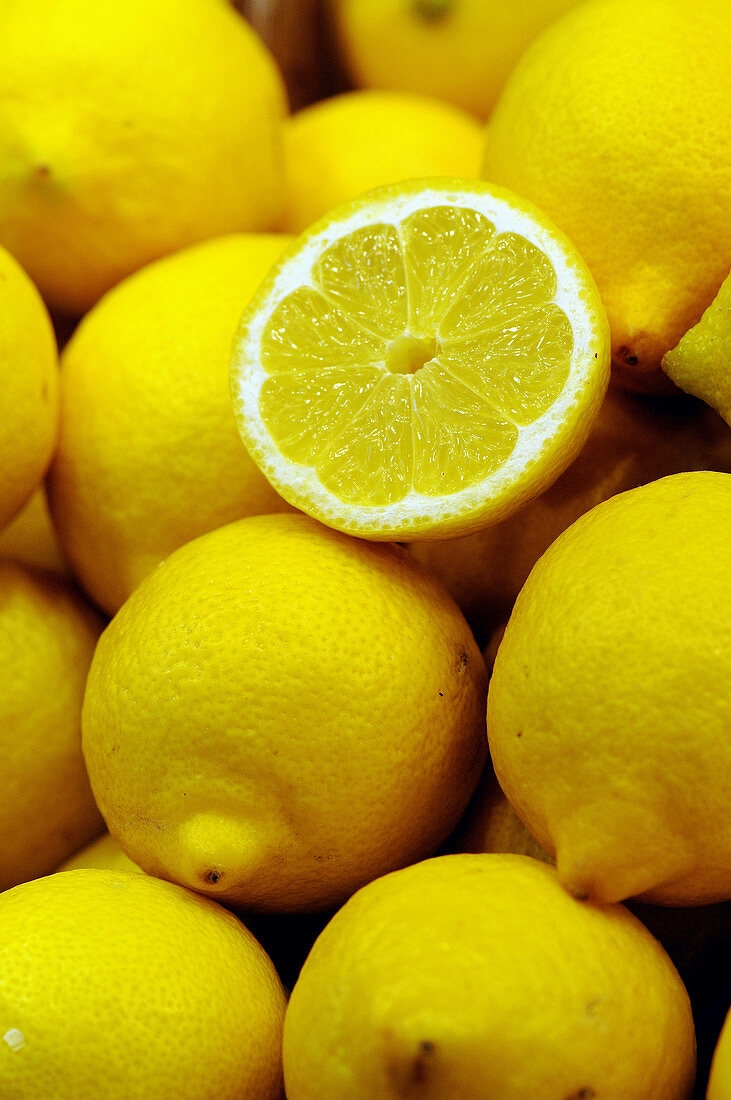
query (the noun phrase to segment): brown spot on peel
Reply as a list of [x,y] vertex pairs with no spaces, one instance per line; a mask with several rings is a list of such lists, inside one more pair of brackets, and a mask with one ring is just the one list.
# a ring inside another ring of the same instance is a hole
[[[389,1058],[387,1068],[394,1095],[407,1098],[430,1095],[434,1084],[434,1059],[437,1049],[437,1044],[430,1040],[422,1040],[417,1044],[416,1052],[410,1042],[400,1053]],[[394,1036],[388,1031],[387,1038],[391,1047]]]
[[639,358],[632,348],[623,344],[622,346],[617,349],[616,355],[616,359],[626,365],[632,367],[636,366],[639,362]]
[[425,1083],[428,1077],[430,1060],[435,1051],[435,1043],[425,1040],[420,1042],[417,1055],[415,1057],[412,1064],[412,1079],[415,1084],[421,1084]]

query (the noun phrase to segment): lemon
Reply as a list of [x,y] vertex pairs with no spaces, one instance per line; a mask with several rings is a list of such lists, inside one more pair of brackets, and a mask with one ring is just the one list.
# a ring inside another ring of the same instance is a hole
[[695,1064],[693,1025],[686,991],[664,950],[630,913],[620,906],[601,907],[577,903],[560,888],[553,869],[523,855],[447,855],[392,873],[363,888],[337,913],[315,943],[293,991],[285,1018],[283,1056],[288,1100],[365,1100],[427,1095],[434,1100],[532,1100],[553,1097],[569,1100],[687,1100],[692,1088]]
[[58,431],[58,378],[55,338],[48,314],[35,288],[18,264],[4,249],[0,248],[0,529],[5,526],[22,507],[42,478],[51,458]]
[[590,276],[571,246],[535,209],[511,194],[469,181],[429,180],[384,187],[336,210],[295,242],[256,293],[243,316],[234,349],[232,383],[237,422],[247,448],[274,487],[293,504],[339,530],[375,539],[438,537],[469,533],[501,518],[553,481],[583,445],[607,384],[608,346],[605,318]]
[[43,488],[39,488],[31,496],[18,514],[0,533],[0,557],[10,559],[55,572],[63,576],[70,576],[70,569],[61,549],[50,517],[46,496]]
[[370,878],[432,852],[456,824],[476,784],[486,755],[484,720],[486,677],[482,659],[463,617],[444,591],[399,548],[361,542],[330,530],[301,514],[252,517],[213,531],[176,551],[136,590],[101,637],[89,675],[83,713],[84,751],[93,787],[112,836],[143,870],[254,910],[314,910],[340,901]]
[[727,423],[731,424],[731,274],[725,280],[714,300],[705,312],[701,320],[684,335],[676,347],[665,355],[662,362],[663,369],[676,385],[702,399],[712,406],[724,419]]
[[97,870],[81,870],[51,876],[21,886],[0,896],[0,1015],[4,1032],[0,1048],[0,1091],[6,1100],[37,1100],[41,1097],[81,1100],[144,1100],[173,1096],[182,1100],[277,1100],[281,1094],[281,1032],[285,996],[271,961],[248,930],[225,909],[178,887],[140,874]]
[[539,205],[572,240],[597,281],[609,317],[614,361],[634,374],[657,371],[663,356],[708,306],[731,265],[731,113],[728,109],[731,92],[731,24],[726,0],[589,0],[563,16],[528,48],[509,80],[487,128],[483,173],[487,180],[512,188]]
[[730,1011],[723,1026],[713,1058],[707,1094],[707,1100],[729,1100],[731,1096],[731,1011]]
[[269,234],[243,234],[206,242],[148,266],[112,290],[84,319],[64,351],[62,377],[62,430],[49,485],[50,503],[61,541],[84,587],[101,607],[112,614],[146,575],[176,548],[198,535],[244,515],[288,509],[249,458],[237,433],[230,400],[228,380],[231,341],[241,310],[289,239]]
[[556,857],[559,879],[573,894],[611,902],[634,896],[665,904],[693,904],[731,898],[731,833],[728,827],[728,796],[731,785],[731,745],[728,738],[727,684],[731,673],[731,596],[727,582],[731,564],[731,474],[695,472],[673,475],[615,497],[591,510],[563,533],[536,564],[520,594],[497,655],[489,691],[488,730],[495,772],[506,794],[539,842]]
[[[714,957],[720,961],[727,952],[730,911],[727,903],[697,907],[670,907],[630,901],[627,907],[662,944],[684,980],[704,989],[704,1003],[709,986],[710,967],[715,967]],[[497,853],[512,853],[526,855],[552,865],[552,859],[527,829],[503,794],[491,769],[486,768],[464,818],[449,841],[448,850],[452,852]]]
[[[502,791],[492,770],[488,766],[483,774],[468,809],[449,843],[450,851],[469,853],[510,853],[529,856],[547,863],[553,862],[548,854],[535,839],[520,819]],[[98,845],[100,841],[95,841],[91,847]]]
[[96,839],[82,848],[57,868],[58,872],[85,869],[97,869],[113,871],[120,871],[141,872],[140,868],[127,857],[114,840],[109,833],[105,832]]
[[311,105],[288,119],[283,130],[288,197],[286,228],[299,233],[334,207],[376,187],[418,177],[444,176],[471,177],[478,176],[483,140],[482,129],[473,117],[436,99],[405,93],[367,91],[346,93]]
[[281,122],[285,108],[281,79],[265,48],[244,21],[223,0],[97,0],[6,0],[0,10],[0,241],[20,260],[53,308],[76,313],[84,311],[115,283],[147,262],[200,240],[231,232],[274,228],[280,216],[283,197]]
[[485,118],[489,114],[508,75],[533,37],[577,0],[447,0],[331,0],[339,44],[352,77],[359,86],[411,91],[434,95]]
[[550,488],[506,520],[463,539],[411,543],[410,551],[442,581],[482,639],[499,623],[507,619],[518,594],[536,561],[563,530],[595,505],[612,496],[671,473],[709,469],[731,472],[731,435],[722,420],[708,408],[673,398],[646,397],[610,388],[581,454]]
[[102,830],[103,824],[91,793],[81,751],[80,715],[85,680],[102,623],[63,579],[0,559],[0,668],[3,674],[0,695],[0,754],[4,763],[0,775],[0,890],[46,873]]

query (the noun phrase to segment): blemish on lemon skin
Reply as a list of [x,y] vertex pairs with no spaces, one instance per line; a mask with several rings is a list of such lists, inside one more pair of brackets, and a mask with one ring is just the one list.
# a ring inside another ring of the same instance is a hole
[[38,163],[33,169],[35,177],[39,179],[46,179],[50,177],[51,173],[51,169],[49,165],[45,163]]
[[442,21],[452,14],[452,9],[454,6],[454,0],[414,0],[413,9],[417,17],[426,22],[432,23]]
[[224,874],[224,872],[218,869],[212,868],[201,875],[202,880],[210,885],[215,885],[220,881]]
[[[434,1058],[438,1045],[430,1040],[422,1040],[417,1045],[415,1053],[411,1056],[406,1050],[389,1062],[387,1069],[392,1088],[396,1095],[404,1097],[415,1097],[429,1094],[433,1083]],[[387,1031],[386,1035],[389,1040],[393,1039],[393,1034]]]
[[420,1041],[418,1053],[412,1064],[412,1076],[414,1083],[420,1084],[426,1082],[429,1072],[430,1057],[434,1054],[436,1047],[434,1043],[428,1040]]
[[11,1028],[3,1036],[4,1042],[14,1051],[20,1051],[25,1045],[25,1036],[19,1029]]
[[632,352],[631,348],[624,345],[617,350],[617,359],[627,365],[633,367],[637,365],[639,361],[638,356]]

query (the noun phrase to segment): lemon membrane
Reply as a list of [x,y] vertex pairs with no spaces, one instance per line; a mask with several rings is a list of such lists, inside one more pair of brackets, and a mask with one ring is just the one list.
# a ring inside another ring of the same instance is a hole
[[484,527],[554,480],[579,450],[606,388],[608,365],[606,319],[590,276],[568,242],[535,209],[513,195],[480,183],[433,180],[383,188],[340,208],[294,244],[254,298],[242,321],[235,344],[232,378],[235,410],[244,441],[270,481],[287,500],[334,527],[368,537],[442,537]]

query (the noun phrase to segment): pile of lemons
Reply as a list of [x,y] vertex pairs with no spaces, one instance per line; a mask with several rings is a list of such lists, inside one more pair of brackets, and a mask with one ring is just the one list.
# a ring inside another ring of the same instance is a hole
[[[235,5],[226,0],[3,0],[0,12],[0,1090],[3,1100],[250,1100],[571,1100],[731,1100],[728,952],[731,909],[731,17],[728,0],[344,0]],[[294,112],[304,54],[333,94]]]

